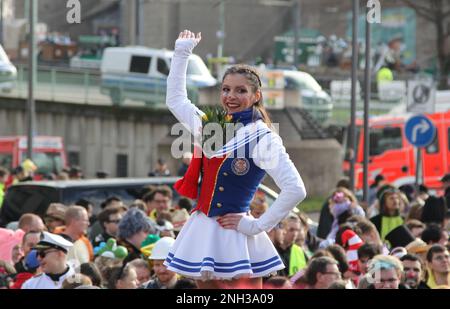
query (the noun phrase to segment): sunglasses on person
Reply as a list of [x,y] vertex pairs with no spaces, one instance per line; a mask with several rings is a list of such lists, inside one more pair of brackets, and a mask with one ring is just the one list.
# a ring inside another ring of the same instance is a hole
[[52,252],[60,251],[56,249],[51,249],[49,250],[41,250],[37,252],[37,256],[41,258],[42,259],[46,257],[46,255]]

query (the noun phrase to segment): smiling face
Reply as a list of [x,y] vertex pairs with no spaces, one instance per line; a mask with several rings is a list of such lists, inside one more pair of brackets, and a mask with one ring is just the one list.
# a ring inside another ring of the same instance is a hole
[[222,83],[221,96],[221,102],[226,111],[230,114],[242,111],[249,108],[261,100],[260,82],[257,73],[250,67],[243,65],[239,65],[229,68],[224,76]]

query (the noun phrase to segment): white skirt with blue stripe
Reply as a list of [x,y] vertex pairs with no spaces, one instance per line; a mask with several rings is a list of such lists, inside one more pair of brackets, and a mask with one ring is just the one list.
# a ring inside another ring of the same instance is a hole
[[248,236],[234,230],[222,228],[216,221],[217,217],[209,217],[197,210],[184,225],[164,263],[168,269],[181,275],[201,280],[222,279],[232,279],[242,277],[248,277],[253,278],[267,276],[285,267],[271,241],[265,232],[252,236]]

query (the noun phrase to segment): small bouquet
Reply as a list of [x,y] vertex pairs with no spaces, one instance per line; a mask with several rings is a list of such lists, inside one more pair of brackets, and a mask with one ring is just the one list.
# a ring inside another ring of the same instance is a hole
[[209,143],[217,145],[220,141],[224,146],[234,135],[234,127],[232,119],[233,119],[232,115],[227,114],[226,110],[220,107],[208,107],[203,110],[204,114],[202,117],[202,124],[203,128],[202,137],[202,145],[204,146],[209,139],[213,138],[215,139]]

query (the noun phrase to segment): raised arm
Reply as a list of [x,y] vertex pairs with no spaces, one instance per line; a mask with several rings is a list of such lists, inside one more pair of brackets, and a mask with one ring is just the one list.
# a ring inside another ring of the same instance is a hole
[[184,30],[179,36],[175,43],[175,48],[169,75],[167,81],[167,87],[166,104],[178,121],[184,124],[189,131],[194,135],[198,134],[202,126],[201,117],[204,113],[194,105],[187,97],[186,82],[186,76],[189,57],[192,53],[193,48],[201,41],[201,33],[195,34],[188,30]]

